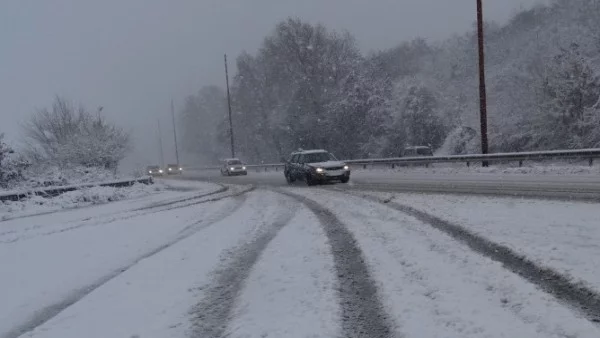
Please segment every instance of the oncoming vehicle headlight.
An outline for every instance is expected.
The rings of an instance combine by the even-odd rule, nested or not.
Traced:
[[[234,167],[230,167],[231,172],[232,171],[236,169]]]
[[[243,165],[242,170],[246,170],[246,167],[244,166]]]
[[[180,167],[179,170],[180,171],[184,170]]]
[[[322,168],[316,168],[316,172],[319,173],[323,173],[324,171],[324,169]]]
[[[163,172],[162,168],[160,171],[159,169],[159,173],[163,173]]]
[[[172,168],[168,168],[169,171],[172,171]]]
[[[149,173],[152,174],[152,170],[149,170]]]
[[[349,170],[349,166],[348,165],[344,165],[343,169],[345,170]]]

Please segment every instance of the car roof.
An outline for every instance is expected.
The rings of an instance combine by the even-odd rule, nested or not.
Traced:
[[[149,165],[146,167],[151,168],[159,167],[159,165]]]
[[[238,158],[225,158],[227,159],[223,159],[223,161],[242,161]]]
[[[179,166],[176,164],[169,164],[166,166]]]
[[[292,152],[292,155],[301,154],[305,154],[322,153],[328,153],[326,150],[322,149],[313,149],[311,150],[304,150],[300,151]]]

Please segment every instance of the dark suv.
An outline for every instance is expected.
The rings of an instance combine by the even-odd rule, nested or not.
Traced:
[[[350,178],[350,167],[343,162],[339,161],[331,154],[324,150],[307,150],[292,153],[289,159],[286,161],[284,173],[286,179],[288,183],[292,183],[297,180],[304,180],[308,185],[312,185],[332,181],[339,181],[346,184]]]

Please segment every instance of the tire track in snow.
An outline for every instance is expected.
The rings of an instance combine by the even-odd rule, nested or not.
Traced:
[[[569,278],[550,268],[539,265],[526,257],[515,252],[506,246],[494,242],[476,234],[461,226],[408,206],[389,200],[385,200],[369,195],[339,190],[335,190],[371,201],[383,204],[393,209],[407,214],[432,227],[445,233],[468,247],[472,250],[484,256],[502,264],[505,268],[538,287],[542,290],[579,311],[591,322],[600,323],[600,294],[584,285],[574,282]]]
[[[44,324],[56,316],[65,309],[71,306],[92,292],[133,267],[140,262],[153,256],[187,238],[201,231],[222,220],[236,211],[246,202],[247,196],[246,191],[233,197],[234,203],[223,211],[219,212],[208,219],[191,224],[183,230],[178,237],[140,256],[128,264],[101,278],[94,283],[81,288],[73,292],[61,301],[38,310],[28,320],[18,325],[0,337],[5,338],[17,338],[28,332],[29,332]]]
[[[241,244],[237,248],[227,251],[222,259],[224,264],[214,272],[214,278],[211,284],[203,290],[206,296],[190,311],[192,319],[191,337],[206,338],[215,338],[224,336],[234,308],[235,302],[242,290],[245,282],[254,266],[268,245],[272,241],[282,228],[290,222],[295,214],[294,209],[286,207],[283,203],[280,208],[283,212],[276,217],[272,224],[263,224],[257,235],[250,239],[243,239]]]
[[[201,198],[220,193],[226,192],[230,187],[220,184],[216,183],[211,183],[220,187],[213,191],[181,199],[177,199],[166,202],[155,202],[148,206],[119,212],[122,213],[144,210],[149,209],[161,207],[192,200]],[[93,208],[99,205],[105,205],[112,202],[108,202],[106,203],[89,205],[85,206],[75,206],[57,210],[45,211],[37,213],[24,215],[15,217],[7,216],[0,218],[0,223],[9,221],[42,216],[64,212],[67,212],[75,210],[84,210],[88,208]],[[8,232],[0,232],[0,236],[6,233]],[[119,202],[124,200],[119,200]]]
[[[370,273],[360,248],[352,234],[340,220],[330,211],[323,207],[318,203],[306,197],[286,192],[280,192],[301,202],[317,216],[329,240],[334,258],[340,290],[342,327],[343,337],[348,338],[360,337],[379,338],[389,338],[395,336],[390,317],[385,311],[380,299],[376,285]]]
[[[214,192],[163,204],[157,205],[150,208],[146,207],[145,209],[136,209],[123,212],[121,216],[115,216],[111,215],[108,219],[97,219],[91,219],[94,222],[88,222],[90,219],[78,223],[74,225],[40,233],[35,233],[21,236],[10,239],[0,239],[0,244],[8,244],[36,238],[43,236],[48,236],[69,231],[75,230],[80,228],[96,226],[129,219],[145,216],[149,214],[167,211],[213,202],[232,197],[236,197],[254,190],[254,187],[250,187],[239,191],[207,199],[202,199],[202,198],[215,195],[221,192]],[[192,200],[196,200],[201,198],[202,200],[160,209],[159,208],[166,205],[167,206]],[[43,226],[39,226],[27,230],[30,231],[41,228]],[[222,191],[224,192],[228,192],[229,188]],[[142,212],[147,209],[151,211],[146,212]],[[0,238],[3,236],[0,233]]]

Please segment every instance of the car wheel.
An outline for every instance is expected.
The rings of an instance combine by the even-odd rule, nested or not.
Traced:
[[[306,174],[305,179],[306,184],[309,186],[314,186],[315,184],[315,183],[311,175],[310,174]]]
[[[295,182],[295,178],[294,178],[288,173],[283,174],[285,175],[286,180],[288,184],[291,184]]]
[[[349,177],[346,177],[341,179],[341,183],[348,183],[349,181]]]

